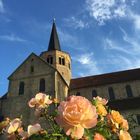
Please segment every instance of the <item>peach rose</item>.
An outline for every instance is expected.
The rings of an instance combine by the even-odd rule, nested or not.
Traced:
[[[98,104],[97,106],[97,110],[98,114],[102,116],[106,116],[107,115],[107,111],[105,107],[101,104]]]
[[[42,130],[41,126],[39,125],[41,124],[36,123],[38,124],[33,125],[29,125],[28,128],[28,135],[30,136]]]
[[[39,93],[37,94],[36,94],[35,98],[33,98],[28,102],[29,106],[29,107],[33,108],[34,107],[43,108],[47,105],[51,104],[53,102],[49,99],[49,95],[43,94],[44,93]]]
[[[83,136],[84,132],[84,128],[91,128],[95,126],[96,126],[97,122],[97,118],[96,107],[91,104],[89,100],[88,101],[85,97],[77,96],[71,96],[65,101],[61,102],[58,108],[58,113],[60,114],[56,117],[56,121],[62,128],[63,126],[65,133],[66,131],[66,135],[71,135],[72,138],[76,138],[79,139]]]
[[[120,114],[118,111],[112,110],[111,112],[111,116],[114,123],[121,124],[123,121],[123,116],[121,115]]]
[[[96,133],[94,137],[94,140],[106,140],[101,134],[97,133]]]
[[[95,100],[96,100],[96,104],[98,105],[99,104],[106,105],[108,102],[109,101],[105,99],[98,96],[96,97],[92,98]]]
[[[123,130],[120,130],[119,136],[119,140],[132,140],[132,138],[128,132]]]
[[[124,118],[121,124],[121,127],[125,130],[127,131],[129,128],[128,121],[125,119]]]
[[[19,128],[20,128],[22,123],[20,119],[19,118],[15,118],[17,119],[12,120],[7,127],[7,129],[6,130],[8,134],[11,134],[17,131],[18,129]]]

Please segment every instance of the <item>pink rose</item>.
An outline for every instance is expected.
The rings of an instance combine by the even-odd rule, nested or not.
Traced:
[[[88,101],[85,97],[77,96],[70,96],[67,101],[65,101],[61,102],[58,108],[58,113],[60,114],[56,117],[56,121],[62,128],[63,126],[65,133],[66,131],[66,135],[71,135],[72,138],[76,138],[78,139],[82,138],[82,137],[84,133],[84,128],[91,128],[95,126],[96,126],[97,122],[97,118],[96,107],[91,104],[89,100]]]
[[[29,125],[28,128],[28,135],[30,136],[37,133],[43,129],[41,128],[40,124],[36,123],[38,124],[33,125]]]
[[[32,107],[43,108],[47,105],[51,104],[53,102],[49,99],[49,95],[43,94],[44,93],[40,93],[36,94],[35,98],[33,98],[28,102],[29,106],[29,107],[34,108]]]
[[[106,105],[108,102],[109,101],[105,99],[98,96],[93,98],[95,101],[96,99],[97,105],[99,104]]]
[[[106,140],[101,134],[97,133],[96,133],[94,137],[94,140]]]

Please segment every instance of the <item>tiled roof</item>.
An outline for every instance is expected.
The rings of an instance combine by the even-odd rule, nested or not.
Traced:
[[[75,89],[89,87],[94,86],[98,86],[110,84],[123,82],[135,80],[140,80],[140,68],[136,69],[126,70],[124,71],[116,72],[104,74],[92,76],[84,77],[73,79],[71,79],[70,86],[70,90]]]

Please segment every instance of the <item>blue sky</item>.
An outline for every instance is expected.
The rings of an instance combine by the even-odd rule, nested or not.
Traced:
[[[0,0],[0,70],[0,96],[7,92],[8,84],[7,77],[25,60],[28,55],[32,52],[36,53],[38,55],[43,51],[47,50],[48,46],[52,23],[52,19],[55,18],[61,46],[62,50],[69,52],[72,58],[72,71],[73,77],[78,77],[90,75],[94,75],[99,74],[124,70],[135,68],[140,68],[140,1],[138,0],[66,0],[4,0]]]

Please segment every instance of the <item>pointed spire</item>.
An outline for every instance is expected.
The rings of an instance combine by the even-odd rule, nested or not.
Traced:
[[[50,38],[48,49],[48,51],[57,50],[61,51],[59,40],[57,32],[55,23],[55,19],[53,19],[53,24]]]

